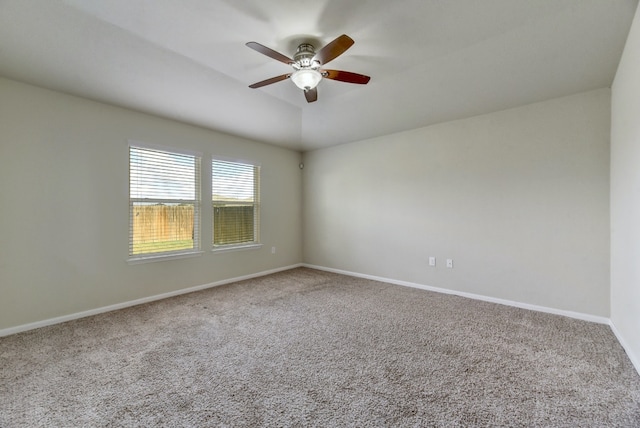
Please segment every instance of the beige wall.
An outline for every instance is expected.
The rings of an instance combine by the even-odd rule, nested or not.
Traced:
[[[143,114],[42,89],[0,78],[0,330],[205,284],[301,263],[301,178],[299,153]],[[211,208],[204,197],[202,232],[204,254],[198,257],[135,265],[127,265],[128,245],[128,139],[203,152],[203,168],[209,156],[216,155],[258,161],[262,167],[262,249],[258,250],[214,254],[210,252]],[[209,194],[210,180],[203,181],[203,195]],[[276,246],[276,254],[271,254],[271,246]]]
[[[610,90],[602,89],[495,113],[306,153],[304,157],[303,187],[304,227],[304,261],[312,265],[404,281],[560,310],[609,317],[609,164]],[[428,256],[437,256],[437,267],[428,267]],[[454,269],[445,268],[445,258],[454,259]]]
[[[636,368],[640,371],[640,77],[640,10],[638,8],[612,88],[611,163],[611,318],[617,332]]]
[[[301,262],[529,304],[599,316],[609,317],[609,150],[610,90],[603,89],[477,117],[307,153],[303,173],[298,169],[299,153],[7,80],[0,78],[0,330],[245,275],[293,265]],[[261,250],[216,254],[206,251],[200,257],[137,265],[127,265],[128,215],[128,139],[204,152],[205,158],[211,154],[258,161],[262,164],[262,240],[265,245]],[[210,208],[204,203],[202,233],[205,251],[211,231]],[[454,269],[445,269],[445,258],[454,258]],[[430,268],[427,257],[437,256],[438,266]],[[205,180],[202,193],[207,194],[210,183]]]

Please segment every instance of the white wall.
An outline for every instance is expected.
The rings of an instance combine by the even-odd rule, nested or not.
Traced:
[[[0,330],[222,280],[301,263],[301,178],[299,153],[35,87],[0,78]],[[128,249],[128,139],[199,151],[208,156],[213,154],[258,161],[262,164],[261,201],[261,236],[264,247],[259,250],[213,254],[209,251],[211,238],[211,208],[204,197],[202,233],[204,254],[200,257],[134,265],[127,264]],[[210,189],[210,180],[203,180],[203,195]],[[271,254],[271,246],[277,246],[276,254]]]
[[[611,157],[611,318],[617,332],[636,368],[640,371],[640,10],[638,8],[612,88]]]
[[[609,166],[610,90],[602,89],[509,110],[306,153],[304,157],[303,200],[304,260],[308,264],[551,308],[603,317],[609,317]],[[437,268],[428,267],[428,256],[437,256]],[[454,259],[454,269],[445,268],[445,258]]]

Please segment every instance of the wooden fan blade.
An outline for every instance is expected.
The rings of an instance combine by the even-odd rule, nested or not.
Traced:
[[[317,88],[312,88],[314,89],[306,90],[304,91],[305,97],[308,103],[314,102],[317,101]]]
[[[366,84],[370,81],[370,77],[365,75],[360,74],[346,71],[336,70],[320,70],[324,77],[330,79],[349,83],[362,84]]]
[[[252,88],[257,88],[261,87],[281,81],[289,78],[291,74],[286,74],[278,76],[272,78],[261,81],[253,84],[248,87]]]
[[[250,48],[271,58],[289,65],[295,63],[294,60],[276,51],[267,47],[256,42],[249,42],[245,44]]]
[[[319,51],[316,54],[313,59],[313,61],[318,61],[322,65],[326,64],[337,57],[343,53],[353,45],[354,41],[348,36],[343,34],[325,46]]]

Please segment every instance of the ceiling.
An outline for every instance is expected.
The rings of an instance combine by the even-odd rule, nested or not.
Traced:
[[[405,0],[394,2],[375,0],[0,0],[0,75],[28,83],[161,116],[276,145],[303,151],[334,145],[481,114],[611,85],[639,0]],[[288,72],[291,68],[244,46],[247,41],[256,41],[291,57],[300,38],[318,39],[324,45],[344,33],[355,39],[355,44],[328,67],[372,76],[369,85],[356,85],[324,79],[318,87],[318,101],[310,105],[292,82],[284,81],[258,89],[247,88],[249,84]]]

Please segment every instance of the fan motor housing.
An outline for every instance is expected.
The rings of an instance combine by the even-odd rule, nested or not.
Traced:
[[[301,43],[298,47],[293,59],[294,59],[299,66],[304,68],[313,66],[314,65],[312,60],[315,55],[315,50],[314,46],[308,43]]]

